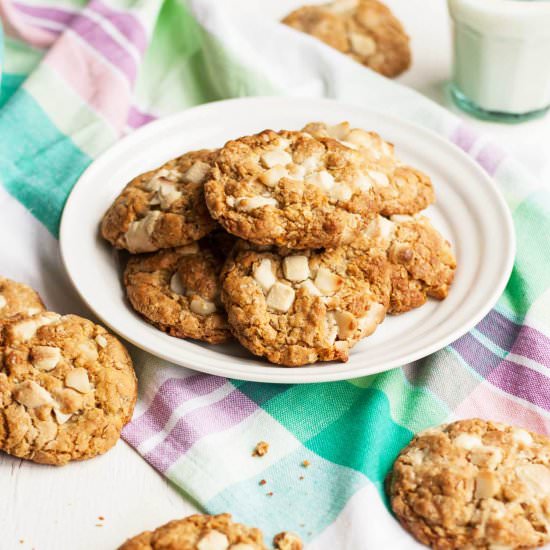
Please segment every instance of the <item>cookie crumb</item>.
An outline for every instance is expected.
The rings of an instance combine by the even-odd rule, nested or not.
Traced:
[[[302,467],[307,468],[311,465],[310,461],[306,460],[305,460],[301,463]]]
[[[274,493],[272,492],[268,492],[267,495],[268,496],[270,497],[273,496]]]
[[[289,532],[284,531],[274,536],[273,543],[276,549],[281,550],[302,550],[303,546],[301,539],[295,533]]]
[[[304,476],[303,475],[299,477],[299,480],[304,480]]]
[[[269,449],[269,445],[268,443],[264,441],[259,441],[261,442],[258,442],[252,453],[252,456],[257,456],[261,457],[267,454],[267,453]]]
[[[262,486],[266,484],[267,483],[265,479],[263,479],[259,481],[259,485]]]
[[[24,539],[20,539],[19,542],[20,544],[24,544],[25,540],[24,542]]]
[[[96,527],[102,527],[105,525],[101,524],[95,524]]]
[[[103,521],[105,520],[104,516],[98,516],[98,520]]]

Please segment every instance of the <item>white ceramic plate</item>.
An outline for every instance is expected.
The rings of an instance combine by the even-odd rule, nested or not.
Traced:
[[[247,98],[207,104],[152,123],[121,141],[95,161],[83,174],[68,199],[62,219],[60,240],[63,259],[69,275],[78,291],[93,311],[116,332],[137,346],[159,357],[190,368],[226,377],[276,383],[304,383],[348,379],[384,371],[421,358],[444,347],[471,329],[493,306],[504,289],[513,265],[515,242],[511,216],[493,181],[459,149],[431,132],[396,119],[330,100],[291,98]],[[296,369],[278,367],[251,355],[237,344],[210,345],[173,338],[147,324],[131,308],[125,298],[117,253],[99,237],[100,218],[129,179],[188,150],[221,146],[229,139],[270,128],[300,129],[307,122],[317,120],[333,123],[348,120],[352,125],[374,130],[395,144],[398,157],[425,171],[433,178],[438,202],[427,211],[434,224],[452,244],[458,260],[456,277],[448,298],[443,303],[431,300],[425,306],[405,315],[387,318],[374,335],[355,346],[347,363],[327,363]]]

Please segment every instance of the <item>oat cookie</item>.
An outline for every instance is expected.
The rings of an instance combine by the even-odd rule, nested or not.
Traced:
[[[230,339],[230,332],[224,311],[219,298],[221,288],[218,277],[222,267],[224,259],[219,253],[215,253],[206,241],[201,241],[187,246],[164,250],[148,255],[130,257],[124,275],[124,281],[127,295],[134,309],[150,323],[170,335],[181,338],[192,338],[212,343],[220,343]]]
[[[274,547],[278,550],[303,550],[303,544],[299,536],[291,532],[285,531],[279,533],[274,537],[273,542]]]
[[[344,122],[331,126],[324,123],[314,122],[305,126],[302,131],[309,133],[315,137],[330,137],[338,140],[348,147],[356,149],[363,154],[369,165],[368,177],[380,200],[380,213],[385,216],[390,216],[396,214],[415,214],[426,208],[435,201],[435,195],[431,179],[421,171],[403,164],[395,157],[393,145],[385,141],[375,132],[369,132],[359,128],[352,128],[348,122]]]
[[[197,514],[178,520],[172,521],[152,531],[147,531],[125,542],[118,550],[267,550],[261,531],[232,521],[230,513],[213,516]]]
[[[133,179],[116,199],[104,216],[101,225],[102,236],[117,248],[127,250],[133,253],[152,252],[161,249],[189,244],[201,238],[213,230],[217,225],[208,213],[204,199],[204,182],[208,177],[215,158],[215,151],[201,150],[187,153]]]
[[[117,442],[122,428],[131,418],[137,395],[137,384],[131,360],[126,350],[118,340],[101,327],[76,315],[63,316],[50,312],[42,312],[30,317],[19,318],[6,322],[0,331],[0,450],[21,458],[47,464],[62,465],[72,460],[86,459],[106,452]]]
[[[244,249],[235,253],[227,262],[222,273],[222,296],[234,334],[244,347],[256,355],[265,356],[269,361],[286,366],[300,366],[318,361],[347,360],[351,348],[362,338],[370,335],[384,318],[388,303],[390,286],[389,270],[379,269],[376,280],[366,276],[365,272],[355,260],[355,250],[349,246],[322,252],[306,251],[264,251]]]
[[[44,304],[36,291],[24,284],[0,276],[0,323],[4,320],[17,315],[33,315],[45,310]]]
[[[468,419],[427,430],[417,435],[398,457],[388,478],[388,490],[392,508],[402,525],[423,543],[437,549],[466,549],[534,548],[550,542],[550,440],[545,437],[513,426],[476,419]]]
[[[256,135],[244,137],[228,142],[219,152],[212,176],[205,186],[207,204],[213,217],[229,232],[257,244],[284,246],[296,249],[337,246],[353,240],[365,226],[369,217],[380,210],[371,182],[364,172],[364,161],[361,154],[329,138],[315,138],[303,132],[267,130]]]
[[[409,68],[411,61],[411,54],[408,37],[401,23],[385,5],[375,0],[337,0],[328,4],[314,5],[307,5],[297,9],[283,19],[283,23],[315,37],[366,66],[388,77],[395,77]]]
[[[402,313],[421,306],[426,302],[428,296],[441,300],[446,298],[453,280],[456,267],[456,262],[449,243],[431,224],[428,218],[421,216],[410,216],[396,215],[389,218],[379,216],[373,220],[359,241],[354,245],[360,247],[367,243],[367,248],[372,247],[376,258],[379,254],[381,249],[384,250],[391,269],[392,286],[389,313]]]

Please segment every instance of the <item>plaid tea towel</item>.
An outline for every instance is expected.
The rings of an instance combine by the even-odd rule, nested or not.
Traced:
[[[237,520],[261,527],[268,537],[285,528],[301,534],[310,549],[405,549],[417,546],[390,514],[383,492],[383,480],[397,454],[418,430],[455,418],[477,416],[510,422],[544,433],[550,433],[550,192],[539,175],[547,172],[548,143],[541,143],[525,157],[530,168],[423,96],[374,73],[311,38],[276,22],[299,2],[291,0],[0,0],[3,29],[3,48],[0,105],[0,273],[36,286],[52,309],[87,314],[62,271],[56,238],[63,205],[78,176],[100,153],[129,132],[157,118],[203,102],[245,95],[327,96],[387,112],[437,131],[470,154],[498,183],[513,213],[518,245],[516,263],[507,289],[493,310],[472,331],[439,352],[419,362],[378,375],[342,382],[313,385],[271,385],[223,379],[180,368],[136,350],[134,356],[139,376],[140,394],[136,414],[122,436],[151,464],[208,512],[231,511]],[[262,438],[270,442],[270,452],[260,460],[250,457],[252,447]]]

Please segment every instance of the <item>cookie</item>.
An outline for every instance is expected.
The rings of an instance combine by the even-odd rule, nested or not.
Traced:
[[[38,293],[27,285],[0,276],[0,323],[4,320],[17,315],[33,315],[46,309]]]
[[[435,201],[435,195],[431,179],[421,171],[401,163],[395,157],[393,145],[385,141],[376,132],[369,132],[359,128],[352,128],[348,122],[344,122],[331,126],[323,123],[315,122],[305,126],[302,131],[309,133],[315,137],[332,137],[348,147],[356,149],[362,153],[370,166],[368,176],[380,200],[380,214],[387,216],[398,214],[415,214],[426,208]]]
[[[197,514],[178,520],[172,521],[152,531],[147,531],[125,542],[118,550],[267,550],[261,531],[232,521],[230,513],[213,516]]]
[[[8,321],[0,330],[0,450],[18,457],[45,464],[62,465],[73,460],[87,459],[106,452],[117,442],[122,428],[131,418],[137,396],[137,384],[131,360],[126,350],[118,340],[104,329],[90,321],[74,315],[63,316],[49,312],[42,312],[32,316]]]
[[[545,437],[513,426],[476,419],[468,419],[427,430],[417,435],[398,457],[388,478],[388,490],[392,509],[403,526],[421,542],[437,549],[462,549],[533,548],[550,542],[550,440]]]
[[[216,155],[215,151],[201,150],[188,153],[169,161],[158,168],[140,175],[133,179],[116,199],[104,216],[101,225],[101,235],[114,246],[135,253],[151,252],[161,249],[190,244],[211,232],[217,225],[208,213],[204,199],[204,182],[208,177]]]
[[[302,366],[320,361],[347,360],[351,348],[361,339],[371,334],[384,319],[390,292],[389,270],[379,269],[376,278],[367,277],[355,260],[355,249],[344,247],[326,251],[263,251],[243,248],[228,260],[222,273],[222,297],[233,332],[243,346],[256,355],[267,357],[270,362],[290,367]]]
[[[376,195],[367,176],[362,155],[330,138],[316,138],[304,132],[267,130],[256,135],[243,137],[229,142],[220,150],[210,179],[205,186],[207,205],[212,215],[228,232],[257,244],[283,246],[296,249],[332,247],[352,241],[366,225],[369,216],[379,211]]]
[[[395,17],[389,8],[376,0],[337,0],[328,4],[302,6],[286,16],[282,22],[297,30],[311,35],[366,66],[388,77],[395,77],[409,68],[411,61],[410,40],[399,20]]]
[[[295,534],[291,532],[285,531],[274,536],[273,542],[273,546],[278,550],[303,550],[303,544],[300,538]]]
[[[355,245],[361,247],[365,241],[368,249],[371,246],[375,257],[379,256],[380,250],[384,250],[391,269],[392,290],[391,291],[389,313],[395,314],[402,313],[421,306],[427,301],[428,296],[442,301],[448,296],[456,268],[456,261],[449,244],[431,224],[428,218],[421,216],[411,216],[395,215],[388,219],[380,216],[373,220],[362,236],[363,241],[359,240]]]
[[[211,343],[220,343],[230,339],[230,332],[225,313],[220,301],[220,291],[219,274],[223,265],[224,258],[220,253],[216,253],[207,242],[202,241],[188,246],[164,250],[152,254],[130,257],[124,275],[124,283],[129,301],[135,310],[143,316],[146,321],[172,336],[180,338],[192,338]]]

